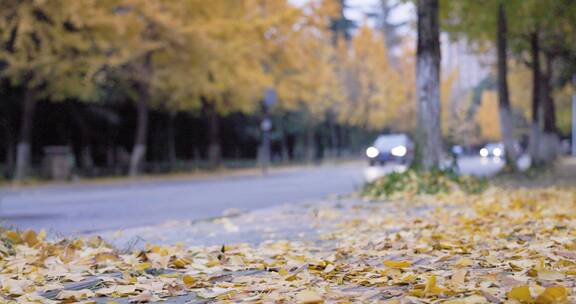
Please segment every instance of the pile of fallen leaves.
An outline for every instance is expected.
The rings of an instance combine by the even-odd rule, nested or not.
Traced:
[[[53,303],[90,302],[99,297],[123,297],[132,302],[147,302],[187,294],[198,302],[299,303],[438,303],[573,303],[576,278],[576,189],[551,189],[507,190],[493,189],[471,196],[460,192],[422,197],[416,201],[385,204],[359,204],[354,207],[358,216],[342,218],[338,228],[313,243],[280,241],[251,246],[245,244],[189,248],[179,245],[163,247],[150,245],[144,250],[120,253],[97,238],[82,240],[45,241],[43,233],[3,231],[0,249],[0,295],[4,302]]]
[[[488,184],[486,180],[472,176],[462,176],[450,170],[438,170],[426,172],[411,169],[403,172],[393,172],[383,176],[370,183],[365,184],[363,191],[363,196],[374,199],[382,199],[406,196],[412,196],[424,194],[429,194],[448,193],[454,191],[461,191],[472,194],[479,193],[485,190]]]

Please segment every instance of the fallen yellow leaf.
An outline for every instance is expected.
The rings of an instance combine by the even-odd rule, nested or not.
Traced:
[[[533,303],[534,301],[531,295],[529,287],[527,285],[523,285],[521,286],[515,287],[510,290],[507,294],[508,299],[519,301],[521,303]]]
[[[536,302],[538,304],[548,304],[559,303],[557,304],[565,303],[569,303],[567,298],[568,292],[566,288],[562,286],[552,286],[546,288],[544,292],[537,297]]]
[[[403,269],[411,266],[411,262],[409,261],[399,261],[391,260],[387,260],[382,263],[387,267],[395,269]]]
[[[436,277],[433,273],[427,281],[425,286],[424,293],[425,296],[433,296],[441,294],[445,292],[446,291],[445,289],[438,286],[437,287],[436,281]]]
[[[196,282],[196,281],[193,277],[189,275],[184,275],[186,276],[183,276],[182,280],[184,284],[187,288],[190,288],[194,286]]]

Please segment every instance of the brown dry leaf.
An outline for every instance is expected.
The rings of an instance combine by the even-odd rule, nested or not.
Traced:
[[[305,290],[300,292],[296,295],[296,299],[297,303],[304,304],[317,304],[324,303],[324,301],[322,297],[317,293],[311,290]]]
[[[95,296],[94,292],[88,289],[83,289],[81,290],[63,290],[58,293],[57,298],[58,299],[60,300],[77,301],[90,298]]]
[[[144,291],[139,294],[135,296],[129,298],[129,303],[143,303],[151,301],[153,298],[153,294],[149,291]]]
[[[102,253],[98,253],[94,258],[95,262],[98,263],[103,263],[109,261],[118,261],[120,260],[118,256],[112,253],[108,252],[104,252]]]
[[[460,270],[455,271],[451,278],[450,282],[453,287],[460,287],[465,283],[465,279],[467,274],[467,270],[463,269],[458,269]]]
[[[0,281],[0,285],[2,286],[2,291],[8,295],[14,296],[18,295],[22,295],[25,294],[25,290],[31,285],[31,282],[26,280],[24,280],[4,279]]]
[[[474,264],[474,261],[471,259],[467,257],[463,257],[456,261],[454,265],[457,267],[466,267],[470,266]]]
[[[555,281],[559,280],[563,280],[565,277],[566,276],[562,273],[556,271],[548,270],[543,269],[545,270],[540,270],[537,272],[538,274],[537,276],[539,280]]]
[[[233,290],[226,288],[215,287],[209,290],[202,290],[197,292],[197,295],[202,298],[207,299],[211,299],[216,298],[222,295],[224,295],[233,291]]]
[[[467,297],[451,300],[443,302],[443,304],[483,304],[488,303],[488,301],[485,297],[477,295],[473,295]]]

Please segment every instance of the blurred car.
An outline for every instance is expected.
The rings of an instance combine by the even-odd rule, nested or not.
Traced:
[[[504,157],[506,152],[504,144],[501,142],[496,142],[492,143],[487,144],[479,150],[479,155],[482,157],[486,158],[490,157],[497,158],[502,158]],[[514,143],[514,148],[516,155],[520,155],[524,152],[523,151],[519,143],[515,142]]]
[[[389,134],[387,135],[382,135],[378,136],[373,145],[366,149],[366,155],[371,166],[377,164],[383,165],[387,162],[394,162],[404,164],[410,163],[414,157],[414,144],[410,138],[405,134]]]
[[[499,143],[489,143],[487,144],[479,150],[479,155],[482,157],[494,157],[498,158],[503,157],[505,153],[505,149],[503,143],[497,142]]]

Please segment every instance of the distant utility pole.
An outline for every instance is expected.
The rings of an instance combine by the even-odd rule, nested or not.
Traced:
[[[574,74],[573,77],[573,86],[572,107],[572,156],[576,158],[576,74]]]
[[[270,116],[270,108],[276,103],[277,97],[275,89],[268,88],[264,93],[264,98],[262,106],[263,108],[263,118],[261,124],[262,137],[261,156],[261,160],[262,172],[265,176],[268,172],[268,168],[270,164],[271,160],[271,147],[270,132],[272,128],[272,122]]]

